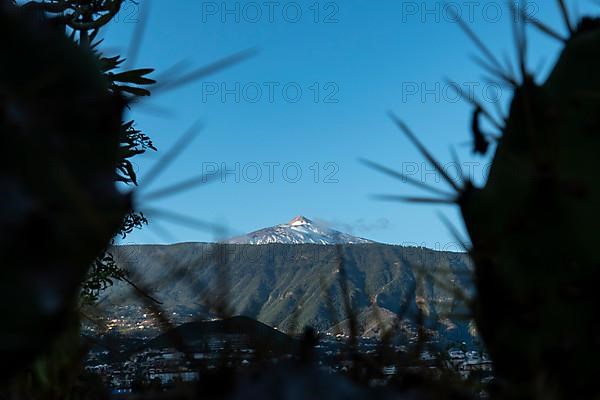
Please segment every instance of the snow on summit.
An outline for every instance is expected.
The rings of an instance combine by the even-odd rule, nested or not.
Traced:
[[[225,241],[225,243],[238,244],[267,244],[272,243],[295,244],[319,244],[323,245],[340,244],[376,243],[370,240],[343,233],[314,222],[303,216],[297,216],[287,223],[278,225],[271,227],[258,230],[241,236],[235,237]]]

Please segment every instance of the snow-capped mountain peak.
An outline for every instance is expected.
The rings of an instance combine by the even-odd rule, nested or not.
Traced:
[[[289,224],[287,225],[294,226],[305,225],[310,224],[313,222],[307,218],[303,216],[297,216],[287,223]]]
[[[225,241],[225,243],[240,244],[266,244],[273,243],[296,244],[319,244],[323,245],[340,244],[375,243],[373,241],[343,233],[325,226],[324,224],[316,223],[303,216],[297,216],[287,223],[278,225],[271,227],[258,230],[241,236],[235,237]]]

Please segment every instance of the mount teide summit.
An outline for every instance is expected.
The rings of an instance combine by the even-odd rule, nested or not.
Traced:
[[[319,244],[323,245],[344,244],[353,244],[376,243],[376,242],[337,231],[319,223],[316,223],[303,216],[297,216],[287,223],[278,225],[271,227],[262,229],[240,236],[229,239],[223,242],[229,244],[269,244],[273,243],[290,244]]]

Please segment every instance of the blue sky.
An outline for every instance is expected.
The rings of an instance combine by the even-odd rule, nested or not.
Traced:
[[[140,208],[162,209],[227,226],[233,235],[288,221],[298,214],[331,223],[333,227],[386,243],[422,245],[433,248],[457,250],[457,245],[436,214],[439,209],[462,230],[462,225],[454,208],[382,202],[369,197],[374,194],[423,194],[409,186],[367,168],[357,161],[359,157],[369,158],[442,188],[444,184],[429,168],[415,148],[400,133],[385,113],[392,111],[402,118],[442,162],[450,162],[449,145],[455,146],[465,167],[471,168],[475,180],[482,183],[489,159],[471,156],[468,144],[471,107],[446,84],[447,77],[494,109],[496,101],[503,109],[510,98],[509,90],[485,79],[483,72],[470,56],[479,53],[453,20],[452,6],[501,59],[504,52],[514,58],[510,11],[504,1],[375,1],[339,0],[335,2],[293,1],[262,2],[236,1],[151,0],[148,23],[140,51],[133,67],[155,67],[154,77],[180,61],[189,69],[210,63],[243,49],[259,49],[253,58],[173,91],[158,93],[129,115],[154,141],[160,152],[135,159],[135,165],[141,178],[188,128],[200,120],[204,129],[162,174],[147,188],[141,180],[142,189],[148,192],[223,166],[230,171],[212,183],[157,200],[140,200]],[[214,232],[181,226],[157,216],[148,227],[129,236],[123,243],[156,243],[215,240]],[[127,55],[129,41],[147,1],[138,6],[128,5],[104,33],[104,50]],[[554,63],[559,48],[556,42],[530,30],[529,66],[543,77]],[[562,32],[566,32],[554,1],[527,2],[528,12]],[[573,13],[582,14],[592,7],[591,2],[572,1]]]

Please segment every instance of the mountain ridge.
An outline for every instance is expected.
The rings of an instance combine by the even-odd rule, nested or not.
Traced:
[[[443,320],[448,312],[464,313],[464,308],[448,290],[453,287],[472,295],[471,264],[467,254],[461,253],[441,252],[429,249],[372,243],[329,246],[310,244],[268,244],[262,245],[185,243],[170,245],[137,245],[115,246],[111,250],[118,264],[127,270],[131,279],[149,291],[152,296],[163,302],[162,306],[167,313],[192,314],[196,317],[211,317],[210,304],[223,291],[232,315],[244,315],[284,331],[309,325],[323,332],[347,318],[340,282],[340,259],[344,260],[345,275],[356,313],[360,313],[375,304],[385,312],[401,314],[401,318],[413,319],[421,308],[426,311],[433,325]],[[110,310],[120,304],[129,304],[136,299],[130,287],[120,281],[107,290],[101,302]],[[368,331],[373,318],[365,313],[365,327]]]
[[[222,242],[228,244],[252,244],[257,245],[277,243],[284,244],[317,244],[322,245],[343,244],[374,243],[374,241],[360,237],[355,236],[335,230],[321,223],[317,223],[301,215],[298,215],[287,223],[275,225],[275,226],[264,228],[242,235],[228,239]]]

